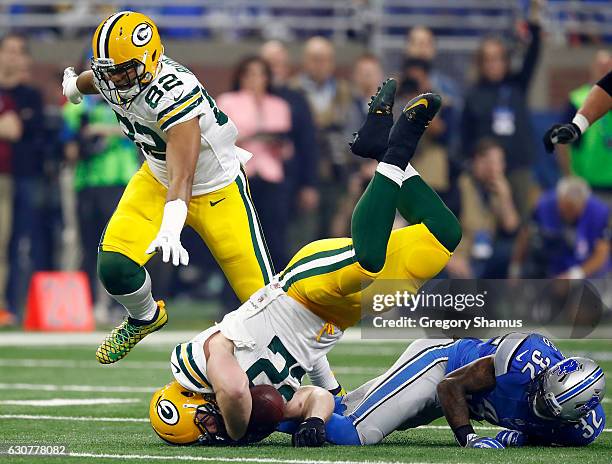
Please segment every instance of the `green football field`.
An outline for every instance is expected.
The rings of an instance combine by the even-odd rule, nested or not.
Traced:
[[[111,366],[100,366],[94,359],[95,339],[74,346],[13,344],[1,343],[7,332],[0,332],[0,448],[4,453],[10,445],[63,445],[69,454],[61,457],[29,457],[0,456],[0,462],[68,463],[161,462],[238,462],[296,464],[303,463],[403,462],[460,463],[543,463],[612,463],[612,428],[608,425],[604,433],[594,444],[582,449],[527,448],[502,450],[465,450],[458,447],[444,421],[440,420],[427,427],[391,434],[381,445],[366,447],[326,447],[318,449],[292,449],[288,435],[275,433],[257,446],[232,448],[172,447],[165,444],[152,432],[147,419],[149,401],[152,391],[171,380],[168,362],[171,345],[168,341],[140,345],[123,361]],[[331,353],[330,360],[340,381],[348,388],[357,387],[364,381],[384,371],[404,349],[406,343],[367,343],[356,340],[339,344]],[[562,341],[557,344],[566,354],[578,353],[592,357],[600,362],[610,379],[612,372],[612,342],[602,341]],[[476,425],[481,435],[495,435],[496,428]],[[612,413],[612,404],[608,397],[604,404],[608,416]],[[13,339],[19,339],[20,333],[9,333]]]

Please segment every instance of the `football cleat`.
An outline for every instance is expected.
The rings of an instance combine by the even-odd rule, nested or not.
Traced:
[[[410,145],[413,152],[416,144],[439,110],[441,106],[441,97],[433,93],[426,93],[417,96],[408,102],[404,108],[401,115],[390,130],[388,146],[391,147],[405,148]]]
[[[147,335],[160,329],[167,323],[168,319],[167,313],[165,309],[165,305],[163,301],[157,301],[158,310],[155,317],[152,322],[145,324],[128,317],[106,337],[104,341],[98,348],[96,352],[96,359],[102,364],[109,364],[117,362],[126,356],[136,344],[140,342]]]
[[[358,156],[380,160],[383,156],[387,148],[389,133],[393,124],[393,116],[392,112],[397,85],[397,82],[393,79],[387,79],[378,89],[377,93],[371,97],[368,113],[365,121],[359,130],[354,135],[353,141],[349,143],[352,152]]]

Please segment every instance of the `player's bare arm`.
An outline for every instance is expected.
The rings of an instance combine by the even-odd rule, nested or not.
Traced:
[[[460,445],[465,447],[478,438],[471,425],[468,404],[466,395],[478,393],[493,389],[496,384],[494,362],[494,358],[491,356],[481,359],[451,373],[438,384],[437,392],[444,414]]]
[[[201,138],[201,132],[198,118],[193,118],[190,120],[176,125],[170,128],[167,132],[168,139],[166,157],[169,184],[167,196],[167,201],[182,200],[187,206],[191,198],[194,176],[197,162],[200,150]]]
[[[167,133],[166,163],[168,175],[168,183],[167,202],[164,208],[162,223],[156,237],[145,251],[150,254],[161,250],[163,261],[168,263],[171,259],[174,266],[189,264],[189,254],[180,242],[180,235],[186,221],[189,203],[191,199],[194,176],[200,150],[201,136],[198,118],[193,118],[170,128]]]
[[[320,387],[310,386],[301,387],[287,404],[285,408],[285,419],[297,419],[302,421],[292,436],[292,442],[295,447],[314,447],[321,446],[326,442],[325,424],[329,419],[334,409],[334,402],[332,394]]]
[[[208,377],[215,393],[216,401],[224,420],[227,433],[232,440],[239,440],[245,435],[251,414],[252,402],[247,375],[241,368],[234,355],[234,344],[221,334],[217,333],[209,339],[205,345],[205,355],[207,359],[207,367]]]
[[[303,420],[312,417],[316,417],[321,419],[326,422],[330,417],[334,409],[334,402],[333,397],[330,392],[320,387],[312,386],[302,386],[285,406],[284,420]]]
[[[553,152],[555,144],[570,144],[578,141],[583,133],[593,124],[612,109],[612,70],[592,87],[583,105],[578,110],[572,121],[566,124],[555,124],[545,133],[543,141],[547,152]]]
[[[594,85],[589,93],[583,106],[578,111],[578,113],[587,119],[590,125],[598,120],[609,111],[612,109],[612,96],[603,88],[599,85]]]

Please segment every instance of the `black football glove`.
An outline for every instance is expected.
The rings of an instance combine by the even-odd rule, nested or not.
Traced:
[[[569,144],[578,141],[581,135],[581,130],[575,123],[571,122],[570,123],[561,125],[562,124],[556,124],[549,128],[543,137],[543,141],[545,148],[548,153],[552,153],[554,149],[554,144]]]
[[[326,441],[325,423],[321,418],[315,417],[310,417],[302,422],[292,436],[292,445],[295,447],[321,447]]]

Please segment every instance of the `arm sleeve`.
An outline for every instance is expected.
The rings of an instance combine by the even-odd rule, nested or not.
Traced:
[[[612,96],[612,71],[610,71],[603,77],[598,81],[596,85],[600,87],[611,96]]]
[[[190,120],[203,114],[210,108],[206,103],[204,94],[199,84],[196,79],[190,79],[184,83],[174,87],[164,93],[156,107],[156,120],[161,130],[165,132],[175,125]]]
[[[327,390],[332,390],[338,387],[339,384],[331,369],[327,356],[321,356],[314,365],[312,371],[308,374],[313,385],[318,386]]]
[[[541,29],[539,25],[529,24],[529,30],[531,34],[531,41],[526,52],[521,69],[517,76],[518,83],[525,91],[528,87],[535,70],[539,56],[541,47]]]

